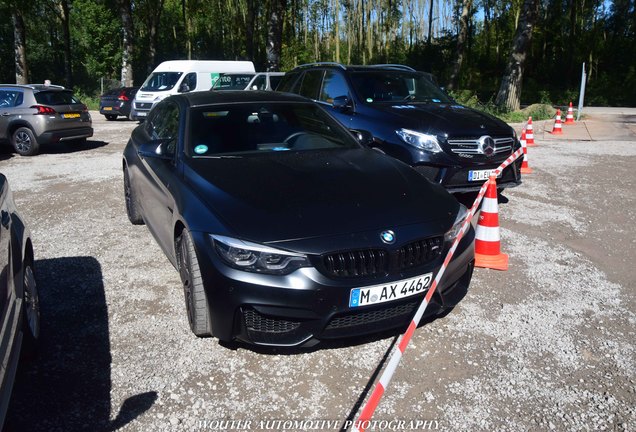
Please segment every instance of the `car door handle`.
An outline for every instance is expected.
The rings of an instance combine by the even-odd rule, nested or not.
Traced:
[[[10,216],[8,212],[3,210],[1,213],[1,224],[6,228],[8,228],[11,220]]]

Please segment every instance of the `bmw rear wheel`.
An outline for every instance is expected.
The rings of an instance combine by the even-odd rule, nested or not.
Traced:
[[[185,228],[177,239],[178,260],[180,276],[182,281],[189,324],[192,332],[199,337],[207,337],[212,335],[209,310],[198,261],[191,234]]]
[[[31,356],[35,353],[37,345],[37,341],[40,335],[40,306],[39,297],[32,264],[27,260],[24,265],[23,288],[23,342],[22,355],[27,357]]]
[[[124,167],[124,181],[125,203],[126,207],[127,215],[131,223],[135,225],[143,225],[144,221],[138,201],[135,193],[132,187],[129,176],[128,169]]]
[[[12,138],[12,144],[14,148],[17,153],[23,156],[31,156],[37,154],[39,150],[39,144],[36,139],[32,131],[27,127],[20,127],[13,133]]]

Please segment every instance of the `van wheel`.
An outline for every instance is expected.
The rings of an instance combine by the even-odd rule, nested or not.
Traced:
[[[36,139],[32,131],[27,127],[19,127],[13,134],[11,138],[11,142],[14,148],[17,153],[23,156],[29,156],[36,155],[39,150],[39,144]]]

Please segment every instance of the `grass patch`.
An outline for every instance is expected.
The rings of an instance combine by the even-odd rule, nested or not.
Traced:
[[[468,90],[461,90],[449,93],[457,102],[468,107],[479,110],[498,118],[508,123],[521,123],[527,120],[530,116],[535,120],[546,120],[554,118],[556,111],[550,104],[546,103],[533,104],[521,110],[511,111],[504,111],[498,108],[492,100],[482,103],[474,93]]]

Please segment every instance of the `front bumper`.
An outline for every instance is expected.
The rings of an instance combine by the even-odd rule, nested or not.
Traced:
[[[492,170],[498,168],[500,164],[496,163],[466,167],[449,166],[441,167],[425,165],[418,165],[414,167],[415,169],[432,182],[439,183],[452,193],[478,192],[485,180],[479,181],[468,181],[468,174],[470,170]],[[518,158],[515,162],[511,164],[503,170],[501,177],[497,179],[497,187],[501,190],[505,188],[515,187],[521,184],[521,170],[522,158]]]
[[[334,279],[326,276],[313,267],[302,268],[288,275],[276,276],[244,272],[226,266],[214,251],[212,242],[207,234],[192,232],[206,291],[212,324],[213,335],[224,341],[240,340],[251,344],[279,346],[310,346],[321,340],[354,337],[404,327],[410,322],[417,307],[424,297],[424,293],[380,304],[358,307],[349,307],[349,297],[351,289],[401,280],[432,272],[435,277],[445,257],[448,244],[441,256],[426,266],[370,281]],[[425,317],[430,317],[456,305],[466,293],[472,276],[474,257],[474,232],[471,228],[461,242],[425,313]]]

